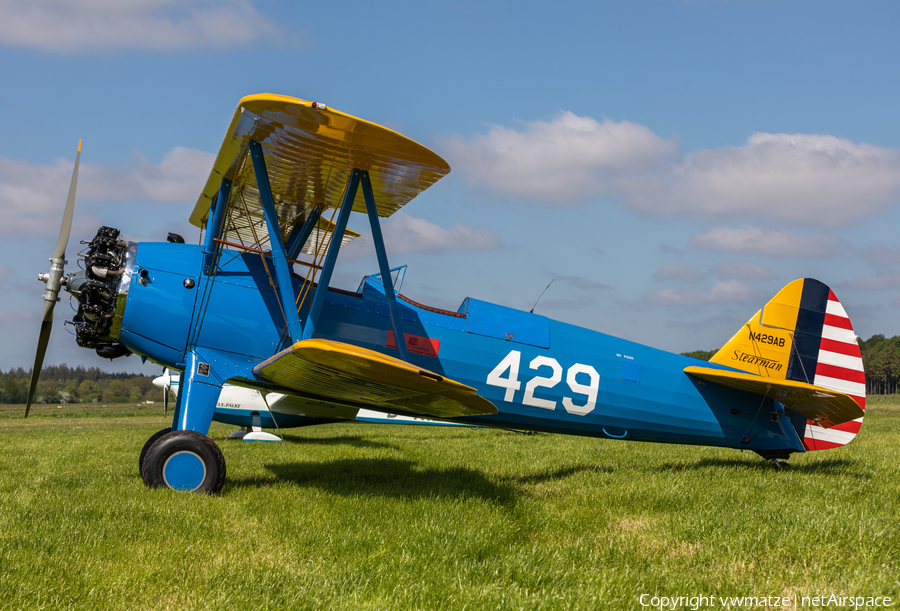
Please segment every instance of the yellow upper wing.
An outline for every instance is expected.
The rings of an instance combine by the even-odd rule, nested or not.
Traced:
[[[229,201],[229,219],[244,217],[242,228],[226,222],[225,231],[236,231],[248,241],[266,242],[258,236],[266,231],[261,209],[255,175],[246,150],[250,139],[260,142],[264,152],[283,237],[286,238],[294,225],[302,222],[313,207],[320,205],[325,209],[339,207],[344,187],[353,169],[369,171],[379,216],[388,217],[449,172],[451,168],[442,158],[425,147],[387,128],[305,100],[273,94],[260,94],[244,97],[238,105],[214,164],[209,178],[190,216],[190,223],[203,227],[223,177],[234,181]],[[365,212],[364,196],[360,190],[354,203],[354,210]]]

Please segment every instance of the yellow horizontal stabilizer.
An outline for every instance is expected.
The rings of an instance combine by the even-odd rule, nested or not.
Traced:
[[[258,94],[245,97],[240,101],[229,126],[207,182],[190,216],[190,223],[203,227],[223,177],[233,181],[232,191],[228,204],[238,215],[248,209],[250,216],[262,218],[255,174],[247,154],[247,144],[251,139],[260,143],[265,156],[271,187],[284,239],[317,205],[325,210],[339,206],[350,174],[355,169],[369,171],[378,216],[388,217],[448,173],[451,169],[445,160],[427,148],[392,130],[319,104],[291,97],[273,94]],[[361,188],[355,197],[353,209],[362,213],[367,209]]]
[[[263,362],[254,369],[255,374],[286,388],[308,395],[323,397],[331,402],[339,402],[391,412],[442,418],[491,414],[497,413],[496,407],[489,401],[476,394],[472,388],[406,362],[374,351],[339,342],[319,339],[297,341],[292,347]]]
[[[697,366],[688,366],[683,372],[707,381],[744,391],[773,398],[813,422],[817,423],[826,428],[863,417],[864,413],[857,402],[848,395],[818,386],[798,381],[767,378],[752,374]]]

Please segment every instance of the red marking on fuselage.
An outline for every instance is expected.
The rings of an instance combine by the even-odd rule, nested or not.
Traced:
[[[434,357],[438,357],[440,346],[440,340],[404,333],[407,352]],[[386,348],[396,349],[397,347],[393,331],[389,329],[386,344]]]

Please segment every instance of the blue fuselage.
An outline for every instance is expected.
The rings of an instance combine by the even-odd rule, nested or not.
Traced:
[[[709,364],[517,310],[469,298],[455,314],[399,300],[400,316],[411,363],[472,387],[499,408],[497,414],[458,420],[487,426],[644,441],[696,444],[755,450],[803,450],[797,435],[806,420],[795,414],[775,422],[770,416],[777,408],[771,399],[697,380],[684,373],[685,366]],[[208,262],[200,246],[163,243],[141,243],[137,247],[130,276],[124,278],[118,292],[127,294],[118,340],[132,351],[171,368],[184,369],[187,345],[203,352],[226,378],[263,389],[276,390],[271,383],[252,374],[253,367],[289,345],[270,259],[267,266],[258,253],[222,251],[215,275],[207,275]],[[344,342],[397,357],[387,303],[381,285],[368,279],[357,293],[329,290],[314,336]],[[294,275],[294,294],[301,294],[304,280]],[[307,319],[308,297],[300,308],[301,321]]]

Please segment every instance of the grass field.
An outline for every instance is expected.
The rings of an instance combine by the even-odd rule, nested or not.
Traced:
[[[892,596],[894,608],[900,608],[900,406],[874,402],[858,439],[845,448],[794,456],[791,469],[779,472],[753,454],[724,450],[475,429],[342,424],[286,431],[289,444],[247,444],[224,439],[233,428],[215,424],[210,432],[226,456],[229,479],[218,498],[144,488],[137,471],[138,453],[147,437],[167,424],[160,407],[72,407],[40,409],[23,421],[20,411],[0,410],[0,609],[643,609],[640,596],[715,596],[714,604],[698,608],[795,608],[727,605],[720,599],[735,596],[798,596],[798,609],[851,607],[799,606],[800,596]]]

